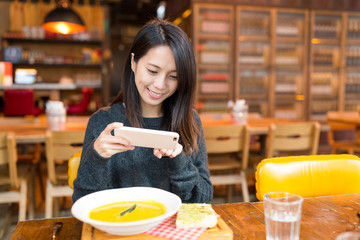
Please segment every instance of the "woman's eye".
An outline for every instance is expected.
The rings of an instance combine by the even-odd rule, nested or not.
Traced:
[[[156,74],[157,72],[150,69],[146,69],[152,74]]]
[[[178,76],[176,75],[170,75],[170,78],[177,80],[178,78]]]

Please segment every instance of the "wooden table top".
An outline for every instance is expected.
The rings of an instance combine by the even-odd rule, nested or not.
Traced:
[[[360,126],[360,113],[355,111],[350,111],[342,112],[330,111],[332,112],[328,112],[327,117],[328,120],[341,123],[346,123],[355,124],[359,126]]]
[[[43,116],[31,118],[11,117],[4,117],[0,118],[0,131],[14,131],[17,143],[35,143],[39,142],[41,143],[45,141],[45,133],[47,129],[46,117],[44,114]],[[283,123],[292,122],[292,120],[281,119],[273,118],[252,118],[250,117],[247,122],[250,130],[250,134],[257,135],[266,135],[268,130],[269,125],[272,123]],[[214,119],[212,115],[200,115],[202,119],[202,123],[205,125],[224,124],[236,124],[230,117],[230,115],[225,113],[218,116],[216,115]],[[90,116],[67,116],[66,121],[66,129],[86,129],[87,123]]]
[[[355,214],[360,210],[360,194],[350,194],[348,195],[328,196],[324,197],[308,198],[304,199],[302,213],[300,235],[300,239],[335,239],[340,233],[348,231],[360,231],[359,220]],[[215,210],[232,230],[234,239],[266,239],[265,226],[262,202],[246,203],[243,202],[239,203],[235,203],[212,205]],[[82,223],[71,216],[66,218],[58,218],[34,220],[23,221],[19,222],[10,239],[12,240],[19,239],[50,239],[51,237],[53,223],[57,221],[63,221],[63,226],[57,235],[58,239],[80,239],[82,232]]]
[[[289,119],[285,119],[266,117],[265,118],[259,117],[254,117],[250,115],[247,120],[247,125],[249,129],[251,135],[266,135],[268,131],[269,126],[272,124],[293,123],[296,122],[305,122],[303,121],[293,120]],[[230,113],[204,113],[199,115],[204,126],[219,125],[237,124],[231,117]],[[326,125],[321,125],[321,131],[328,131],[329,127]]]
[[[45,115],[38,117],[27,118],[17,117],[0,117],[0,131],[11,131],[15,133],[17,143],[36,143],[40,142],[41,143],[45,142],[45,134],[47,129],[47,123],[46,116]],[[90,116],[66,116],[66,130],[73,130],[86,129],[87,123]]]

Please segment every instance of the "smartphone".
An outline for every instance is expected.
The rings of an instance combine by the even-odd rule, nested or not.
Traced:
[[[142,128],[126,127],[122,127],[114,129],[115,136],[120,136],[125,138],[129,141],[131,145],[143,147],[161,149],[174,150],[179,139],[179,134],[175,132],[147,129]]]

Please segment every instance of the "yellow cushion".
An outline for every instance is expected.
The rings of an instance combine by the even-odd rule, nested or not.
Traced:
[[[69,159],[68,164],[68,184],[72,189],[74,188],[73,183],[74,180],[76,179],[77,175],[78,168],[80,163],[81,153],[82,152],[77,152],[79,153],[76,153]]]
[[[277,191],[283,191],[295,193],[303,197],[310,197],[345,194],[356,193],[360,193],[360,160],[357,156],[345,154],[332,154],[330,155],[321,155],[299,156],[284,157],[264,159],[258,164],[256,174],[256,195],[259,200],[263,200],[263,195],[268,192]]]

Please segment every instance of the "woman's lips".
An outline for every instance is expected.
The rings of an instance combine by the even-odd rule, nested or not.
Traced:
[[[149,89],[148,88],[149,95],[154,98],[158,99],[161,98],[162,94],[161,93],[157,93],[153,91],[152,91]]]

